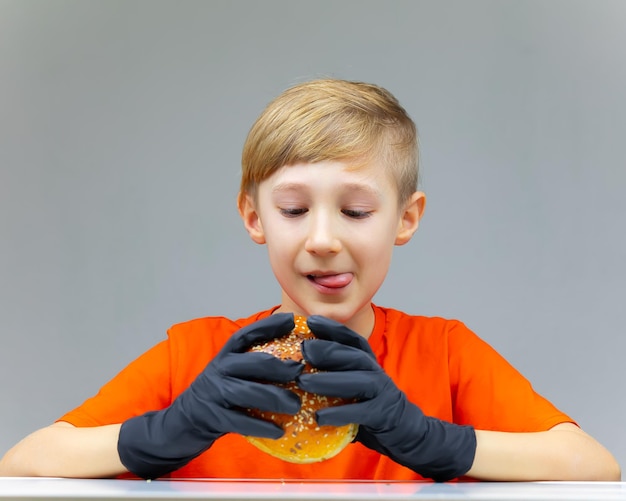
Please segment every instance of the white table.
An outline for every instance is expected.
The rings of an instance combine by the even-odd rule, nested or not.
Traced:
[[[361,501],[436,500],[476,500],[533,501],[578,500],[591,501],[626,500],[626,482],[549,482],[527,483],[479,483],[439,484],[412,482],[324,482],[225,480],[163,480],[153,481],[123,480],[92,480],[45,478],[0,478],[0,500],[33,501],[60,499],[69,501],[104,500],[116,501],[137,500],[158,500],[165,501],[198,500],[258,501],[273,500],[285,501],[306,500],[310,501],[341,500]]]

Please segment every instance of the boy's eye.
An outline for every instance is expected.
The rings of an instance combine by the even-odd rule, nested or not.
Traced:
[[[308,209],[302,208],[280,208],[280,212],[282,216],[289,217],[297,217],[306,213]]]
[[[367,218],[373,213],[370,211],[359,210],[353,209],[342,209],[342,213],[351,218],[360,219]]]

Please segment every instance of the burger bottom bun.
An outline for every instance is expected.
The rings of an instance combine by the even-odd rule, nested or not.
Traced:
[[[294,383],[289,383],[282,386],[295,393],[300,397],[302,404],[300,411],[294,415],[263,412],[257,409],[252,409],[248,411],[252,416],[271,421],[283,428],[285,432],[281,438],[274,439],[246,436],[246,440],[264,452],[287,462],[303,464],[318,462],[326,460],[336,455],[355,439],[358,429],[358,424],[350,424],[343,426],[319,426],[315,419],[315,412],[319,409],[346,403],[344,399],[329,397],[308,393],[301,389]]]

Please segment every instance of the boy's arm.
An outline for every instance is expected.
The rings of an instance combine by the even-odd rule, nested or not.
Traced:
[[[476,430],[477,445],[474,461],[467,475],[480,480],[502,481],[559,480],[592,480],[621,481],[620,467],[612,455],[594,439],[572,423],[562,423],[545,432],[527,433],[512,433]]]
[[[65,422],[58,422],[38,430],[26,437],[7,452],[0,462],[0,476],[56,476],[86,478],[114,477],[127,471],[120,461],[117,447],[120,425],[116,424],[96,427],[79,428]]]

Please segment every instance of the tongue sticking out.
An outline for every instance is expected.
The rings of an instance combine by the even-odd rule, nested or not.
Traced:
[[[343,273],[339,274],[322,276],[311,276],[310,278],[316,283],[325,287],[334,288],[338,288],[343,287],[349,284],[352,280],[352,273]]]

